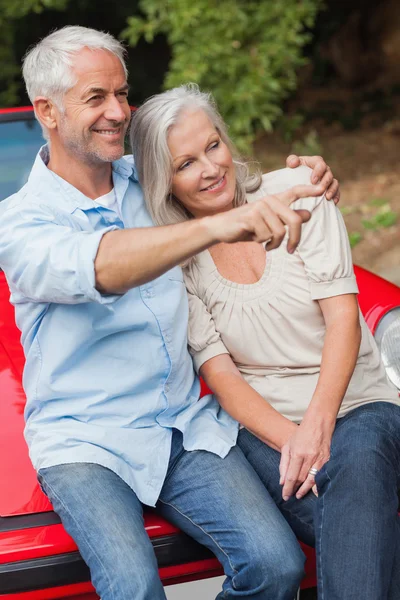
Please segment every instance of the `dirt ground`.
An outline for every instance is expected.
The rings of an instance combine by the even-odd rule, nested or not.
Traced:
[[[400,122],[393,121],[386,126],[364,128],[354,131],[345,131],[336,125],[316,127],[319,150],[341,184],[341,196],[340,207],[344,216],[353,248],[353,256],[354,262],[400,285]],[[282,167],[288,154],[292,151],[293,145],[282,141],[279,137],[274,135],[259,140],[255,147],[256,158],[260,161],[264,171]],[[304,153],[314,148],[305,144],[302,149]]]

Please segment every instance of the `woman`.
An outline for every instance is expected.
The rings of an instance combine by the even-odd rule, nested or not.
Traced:
[[[184,266],[190,306],[189,341],[196,367],[223,406],[242,426],[237,441],[299,538],[316,545],[319,595],[325,600],[395,600],[400,598],[400,525],[397,513],[397,491],[400,486],[400,406],[397,392],[388,381],[373,339],[358,309],[357,290],[346,231],[339,211],[322,197],[298,200],[295,206],[313,211],[310,221],[303,226],[301,242],[295,252],[282,246],[270,252],[254,241],[214,245]],[[150,99],[134,116],[131,135],[138,174],[155,223],[165,224],[213,215],[269,194],[275,194],[310,179],[306,167],[250,177],[245,164],[233,158],[232,147],[223,122],[210,98],[193,86],[183,86]],[[282,223],[275,223],[275,236],[284,235]],[[309,492],[316,484],[318,497]]]

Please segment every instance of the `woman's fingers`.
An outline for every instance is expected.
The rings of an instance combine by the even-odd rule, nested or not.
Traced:
[[[285,478],[282,491],[282,496],[284,501],[288,500],[295,492],[299,486],[301,482],[300,475],[302,469],[303,463],[303,457],[295,457],[291,456],[290,459]]]
[[[287,445],[284,445],[281,450],[281,456],[279,468],[280,478],[279,485],[283,485],[285,481],[286,475],[290,460],[290,453],[289,449]]]
[[[306,478],[303,483],[297,491],[296,494],[296,498],[299,499],[305,496],[315,485],[315,475],[314,475],[309,472]]]
[[[315,478],[316,474],[314,470],[316,469],[317,472],[322,468],[326,461],[327,460],[321,459],[314,462],[308,470],[307,476],[305,477],[304,481],[297,491],[296,494],[296,498],[299,499],[303,497],[312,489],[314,494],[318,496],[318,493],[315,482]],[[309,472],[311,468],[311,473]]]

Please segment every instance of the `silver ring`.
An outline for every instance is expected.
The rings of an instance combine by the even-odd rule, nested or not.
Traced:
[[[313,467],[311,469],[310,467],[309,474],[313,476],[317,475],[318,471],[318,469],[317,469]]]

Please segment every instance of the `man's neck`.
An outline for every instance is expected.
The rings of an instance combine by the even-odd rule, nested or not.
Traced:
[[[59,156],[58,153],[53,153],[50,149],[50,159],[47,165],[48,168],[89,198],[94,199],[98,198],[110,192],[113,186],[112,175],[112,164],[108,162],[93,164],[87,164],[70,156]]]

